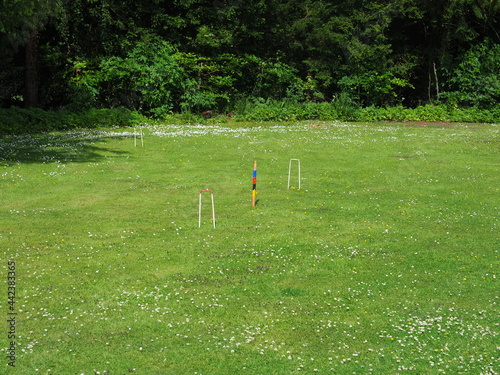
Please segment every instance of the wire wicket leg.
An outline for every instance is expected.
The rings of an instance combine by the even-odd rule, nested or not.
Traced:
[[[138,136],[136,128],[134,128],[134,147],[137,147],[137,136]],[[139,136],[141,140],[141,146],[144,147],[144,142],[143,131],[141,128],[139,135]]]
[[[198,219],[199,229],[201,226],[202,204],[202,194],[206,192],[210,193],[211,197],[212,215],[213,225],[214,229],[216,227],[216,223],[214,205],[214,196],[213,191],[209,190],[201,190],[199,194],[199,221]]]

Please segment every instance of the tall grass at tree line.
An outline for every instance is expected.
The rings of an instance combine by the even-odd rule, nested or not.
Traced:
[[[446,105],[427,105],[414,108],[405,108],[401,106],[378,108],[373,106],[361,108],[346,95],[342,94],[331,102],[299,102],[291,100],[256,100],[244,99],[239,101],[231,108],[221,114],[210,110],[210,119],[204,118],[202,113],[187,111],[181,114],[169,114],[159,119],[148,121],[153,122],[161,121],[180,123],[226,123],[232,120],[239,122],[294,121],[314,120],[327,121],[359,121],[363,122],[392,121],[404,122],[415,121],[438,122],[487,123],[500,123],[500,105],[488,109],[472,107],[468,108],[463,108]],[[74,112],[66,110],[60,111],[47,111],[37,108],[24,109],[16,107],[6,109],[0,109],[0,135],[24,134],[76,129],[81,128],[96,128],[136,126],[148,120],[137,112],[123,108],[103,109],[91,109]]]
[[[417,125],[311,122],[257,124],[243,121],[237,125],[150,125],[142,127],[145,147],[134,147],[134,128],[85,130],[0,138],[2,208],[0,212],[0,271],[6,276],[8,260],[16,260],[17,287],[16,368],[6,366],[7,335],[0,335],[0,366],[4,374],[244,374],[345,373],[370,374],[495,374],[500,371],[498,350],[499,180],[498,167],[499,125]],[[214,190],[217,227],[212,228],[209,197],[203,201],[202,224],[198,229],[198,197],[200,189]],[[290,158],[301,159],[301,189],[296,185],[297,171],[293,168],[290,188],[286,187]],[[257,160],[257,207],[250,206],[253,160]],[[6,317],[7,301],[1,298],[0,310]]]

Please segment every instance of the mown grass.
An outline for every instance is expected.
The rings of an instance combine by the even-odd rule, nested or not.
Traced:
[[[7,322],[1,336],[2,372],[9,374],[285,374],[318,372],[372,374],[499,373],[497,268],[498,260],[499,127],[494,125],[411,126],[400,124],[303,123],[202,126],[157,125],[144,127],[145,147],[134,147],[132,130],[115,129],[6,138],[0,140],[0,156],[2,201],[0,241],[1,270],[7,276],[7,260],[16,260],[16,368],[7,367]],[[212,228],[209,195],[203,196],[203,224],[198,229],[198,197],[200,189],[214,190],[217,228]],[[289,159],[301,159],[301,190],[297,187],[294,167],[291,188],[287,188]],[[258,161],[257,207],[250,206],[253,160]],[[9,309],[6,286],[0,309],[6,320]]]

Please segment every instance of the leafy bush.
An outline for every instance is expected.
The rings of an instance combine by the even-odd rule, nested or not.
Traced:
[[[202,113],[207,110],[224,111],[230,103],[230,97],[235,96],[234,83],[238,74],[236,69],[228,69],[226,62],[232,62],[230,55],[225,55],[221,56],[216,59],[205,57],[191,53],[178,53],[174,56],[184,72],[184,81],[182,85],[183,89],[180,98],[179,107],[184,112]]]
[[[426,105],[415,108],[406,108],[399,106],[384,108],[377,108],[372,106],[361,109],[356,113],[356,120],[369,122],[380,121],[417,121],[436,122],[440,121],[461,122],[496,123],[500,123],[500,106],[498,105],[489,109],[484,109],[476,107],[465,108],[461,108],[442,105]]]
[[[359,109],[359,105],[352,99],[351,95],[346,92],[341,92],[337,97],[336,96],[332,102],[335,109],[339,116],[339,119],[348,121],[356,119],[357,113]]]
[[[291,99],[296,100],[303,99],[306,91],[311,89],[299,79],[295,69],[277,60],[265,60],[253,55],[242,55],[224,54],[213,57],[208,57],[193,53],[180,52],[157,36],[147,35],[135,43],[126,57],[111,56],[95,62],[85,61],[74,62],[73,70],[79,72],[72,80],[74,96],[72,109],[98,104],[108,107],[124,106],[156,118],[164,118],[174,112],[187,112],[200,113],[207,110],[226,112],[234,106],[239,97],[257,98],[261,97],[272,100]]]
[[[288,121],[317,120],[332,121],[336,120],[372,122],[381,121],[424,121],[428,122],[439,121],[490,123],[500,124],[500,105],[487,109],[475,107],[463,108],[428,105],[411,109],[400,106],[385,108],[377,108],[372,106],[361,109],[344,103],[341,105],[337,102],[312,103],[312,102],[301,103],[288,100],[258,100],[254,101],[246,100],[240,100],[234,120],[239,121]],[[93,109],[78,112],[64,111],[46,111],[37,108],[23,109],[16,107],[8,109],[0,109],[0,135],[10,135],[26,133],[36,133],[79,128],[121,127],[137,125],[145,121],[145,117],[136,112],[124,108],[106,109]],[[190,112],[185,112],[181,115],[167,115],[167,119],[176,123],[198,123],[207,121],[197,114]],[[228,121],[227,116],[216,116],[208,121],[218,123]]]
[[[341,119],[337,111],[335,104],[325,102],[319,103],[309,102],[301,103],[290,100],[272,100],[252,102],[247,100],[237,107],[237,112],[236,121],[287,121],[310,120],[334,120]]]
[[[340,116],[338,112],[338,108],[330,103],[325,102],[321,103],[304,103],[303,106],[304,110],[304,114],[303,119],[308,119],[329,120],[336,120],[340,118]]]
[[[381,121],[395,121],[399,122],[410,121],[441,122],[457,122],[500,123],[500,104],[488,110],[476,107],[466,108],[460,108],[443,105],[427,105],[414,108],[406,108],[399,106],[380,108],[373,106],[362,108],[358,107],[346,97],[340,98],[330,103],[314,103],[310,102],[302,103],[281,100],[241,101],[237,111],[236,121],[271,121],[330,120],[372,122]]]
[[[257,102],[262,98],[273,100],[291,99],[296,100],[303,99],[304,84],[297,76],[297,71],[291,67],[279,61],[271,60],[265,60],[253,55],[248,55],[239,56],[231,54],[224,54],[211,58],[191,53],[177,53],[175,57],[185,73],[180,106],[182,110],[200,113],[205,110],[214,110],[218,112],[227,112],[229,108],[241,105],[239,98],[244,97]]]
[[[178,98],[182,93],[184,78],[184,74],[175,57],[176,50],[166,42],[154,36],[147,35],[132,47],[126,58],[111,56],[101,60],[98,64],[89,62],[79,62],[74,66],[81,72],[72,81],[75,87],[76,99],[81,100],[81,96],[91,99],[96,98],[107,107],[115,107],[124,106],[130,109],[137,110],[147,115],[160,118],[172,112]]]
[[[398,96],[398,91],[406,87],[413,88],[413,86],[405,79],[396,76],[391,72],[386,72],[382,74],[373,71],[367,73],[345,76],[339,80],[338,84],[345,92],[349,92],[352,96],[356,96],[362,103],[374,103],[377,105],[382,105],[395,102]]]
[[[500,100],[500,45],[486,41],[485,42],[473,47],[465,53],[463,60],[454,71],[450,73],[448,83],[449,88],[447,92],[442,93],[442,97],[448,99],[451,103],[488,108],[497,104]]]
[[[59,111],[61,112],[47,111],[36,108],[24,109],[16,107],[8,109],[0,109],[0,135],[10,135],[28,133],[37,133],[78,128],[94,128],[120,126],[122,127],[136,125],[144,121],[144,117],[135,112],[130,111],[124,108],[108,109],[93,109],[81,112]]]

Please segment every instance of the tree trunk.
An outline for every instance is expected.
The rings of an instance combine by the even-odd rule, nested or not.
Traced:
[[[38,30],[35,28],[30,34],[26,44],[25,57],[25,107],[36,107],[38,104],[38,80],[37,57],[38,35]]]
[[[437,71],[435,62],[433,62],[433,67],[435,83],[436,95],[436,99],[439,100],[440,98],[439,83]]]

